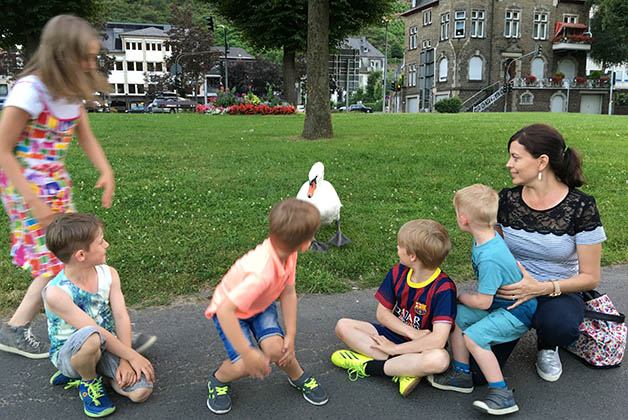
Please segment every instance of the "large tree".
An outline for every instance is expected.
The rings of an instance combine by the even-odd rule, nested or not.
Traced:
[[[329,0],[309,0],[308,15],[308,42],[307,65],[307,92],[308,98],[306,106],[306,115],[302,137],[309,139],[314,139],[333,136],[333,129],[331,120],[329,86],[329,67],[327,58],[329,54]]]
[[[308,21],[307,17],[308,7],[308,0],[279,1],[275,0],[205,0],[215,6],[217,12],[240,30],[246,41],[259,50],[283,49],[284,98],[293,105],[296,101],[296,71],[295,58],[297,52],[306,50]],[[334,46],[347,36],[356,34],[364,27],[379,23],[382,16],[390,12],[396,1],[392,0],[331,0],[329,7],[329,44]]]
[[[591,56],[594,60],[601,62],[605,66],[628,62],[628,1],[624,0],[593,0],[594,14],[591,20],[591,29],[593,37]]]
[[[60,14],[73,14],[84,18],[95,26],[101,26],[105,13],[105,0],[32,0],[26,3],[22,0],[3,0],[0,4],[0,10],[2,10],[2,17],[0,21],[0,48],[13,52],[17,44],[22,46],[21,53],[23,61],[27,61],[37,48],[42,28],[50,18]]]

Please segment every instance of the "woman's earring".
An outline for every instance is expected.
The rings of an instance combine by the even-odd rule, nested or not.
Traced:
[[[542,173],[540,170],[538,173],[538,180],[541,181],[542,179]]]

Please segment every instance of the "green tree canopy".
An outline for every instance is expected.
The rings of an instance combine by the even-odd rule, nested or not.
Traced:
[[[592,2],[595,8],[595,12],[591,20],[591,29],[593,37],[591,56],[594,60],[601,62],[605,66],[628,62],[628,1],[624,0],[593,0]]]

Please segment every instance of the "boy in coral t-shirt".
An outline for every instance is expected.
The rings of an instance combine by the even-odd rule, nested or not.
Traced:
[[[226,349],[228,357],[211,376],[208,382],[209,395],[206,406],[216,414],[228,413],[231,408],[231,400],[228,393],[231,381],[248,376],[262,379],[271,372],[269,362],[274,362],[288,375],[290,384],[300,390],[307,401],[315,405],[324,405],[329,398],[314,377],[303,371],[295,357],[294,345],[296,332],[297,300],[295,289],[295,273],[297,252],[304,252],[309,248],[312,239],[320,224],[320,214],[314,205],[297,199],[288,199],[273,206],[269,218],[269,238],[235,262],[215,290],[210,304],[205,312],[206,317],[213,320]],[[285,336],[279,323],[275,301],[279,297],[286,328]],[[251,332],[260,347],[254,346]]]

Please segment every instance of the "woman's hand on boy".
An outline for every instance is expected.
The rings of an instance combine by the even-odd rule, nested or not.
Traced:
[[[271,373],[270,361],[268,357],[263,354],[260,350],[254,348],[250,348],[250,350],[242,354],[242,359],[245,365],[245,369],[248,375],[258,379],[262,379]]]
[[[284,339],[282,349],[282,356],[278,362],[278,365],[281,367],[287,366],[295,357],[295,349],[294,338],[287,335]]]

